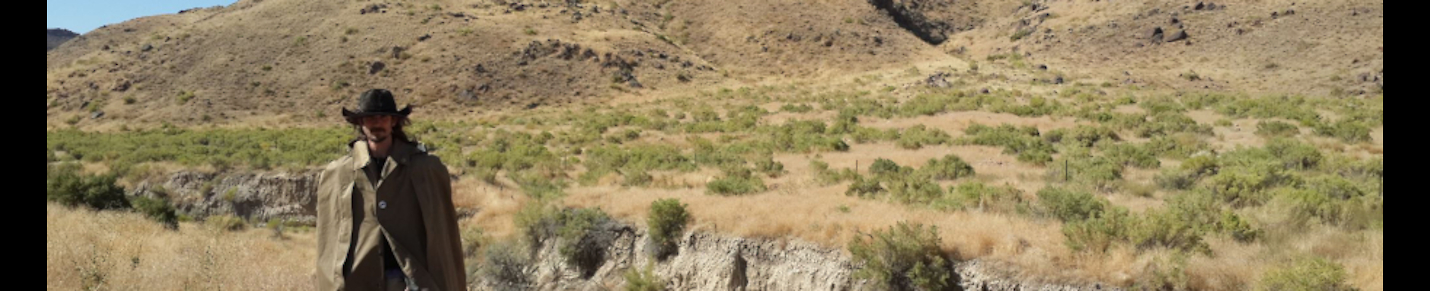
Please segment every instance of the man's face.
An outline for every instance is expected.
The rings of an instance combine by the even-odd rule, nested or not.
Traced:
[[[381,116],[373,116],[365,117],[359,120],[361,127],[369,142],[376,143],[382,143],[391,138],[392,129],[395,125],[395,119],[391,116],[379,115]]]

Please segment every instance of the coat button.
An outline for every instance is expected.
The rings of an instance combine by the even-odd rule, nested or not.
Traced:
[[[382,210],[385,210],[387,207],[387,202],[385,201],[380,201],[378,205],[378,208]]]

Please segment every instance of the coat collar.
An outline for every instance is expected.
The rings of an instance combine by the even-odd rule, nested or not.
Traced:
[[[405,141],[395,140],[388,159],[390,163],[389,167],[392,167],[391,163],[394,162],[399,165],[406,165],[410,163],[412,157],[422,152],[413,144]],[[368,166],[371,162],[371,157],[366,141],[357,141],[352,144],[350,150],[350,156],[353,158],[352,165],[353,170],[359,170]]]

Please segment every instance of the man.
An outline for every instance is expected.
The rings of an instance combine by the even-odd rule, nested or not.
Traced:
[[[385,90],[373,90],[362,94],[356,111],[342,110],[347,122],[355,127],[358,136],[347,155],[328,165],[321,175],[317,194],[318,240],[317,284],[319,291],[466,291],[466,277],[455,211],[451,197],[451,180],[446,168],[438,158],[428,155],[411,140],[402,129],[409,124],[410,106],[398,111],[393,95]]]

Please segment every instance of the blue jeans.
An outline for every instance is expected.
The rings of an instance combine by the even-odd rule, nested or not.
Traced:
[[[412,288],[410,280],[408,280],[402,271],[394,269],[386,271],[386,282],[385,291],[400,291],[417,290],[416,288]]]

